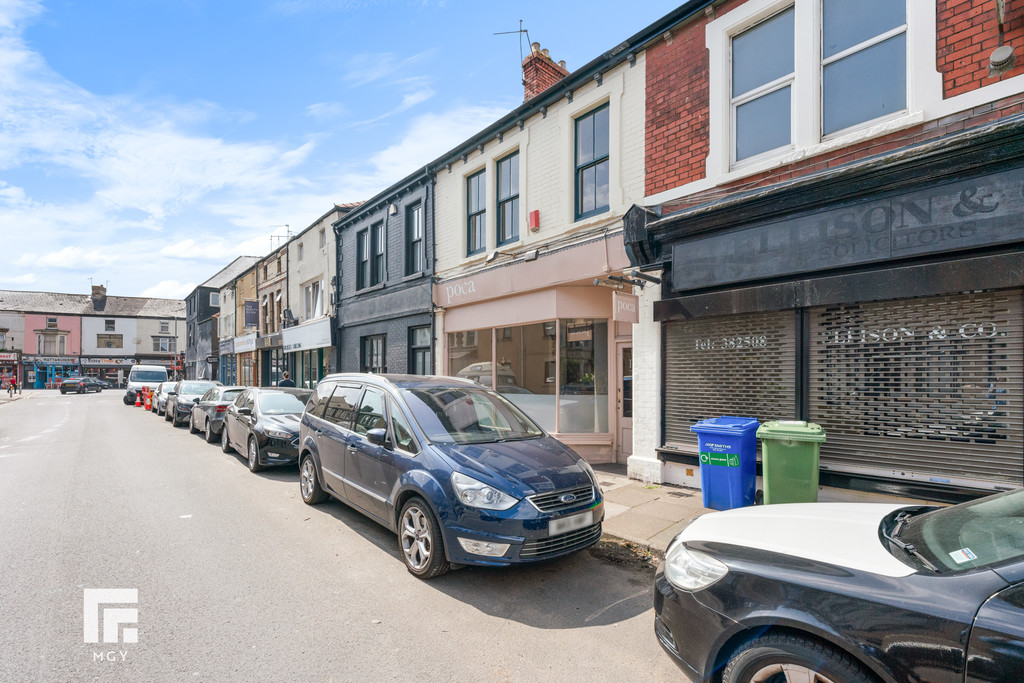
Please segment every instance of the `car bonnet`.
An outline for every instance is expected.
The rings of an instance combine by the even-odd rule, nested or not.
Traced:
[[[750,507],[706,514],[696,519],[678,535],[677,540],[728,544],[768,551],[892,577],[902,577],[915,573],[915,569],[895,558],[884,546],[879,535],[879,524],[886,515],[907,505],[901,504],[809,503]]]

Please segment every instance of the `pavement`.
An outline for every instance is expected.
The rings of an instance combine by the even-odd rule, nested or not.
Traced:
[[[694,518],[711,511],[703,506],[701,491],[672,485],[647,483],[628,478],[625,464],[604,464],[593,466],[604,494],[605,518],[603,526],[604,535],[635,543],[647,550],[653,555],[661,558],[674,536]]]

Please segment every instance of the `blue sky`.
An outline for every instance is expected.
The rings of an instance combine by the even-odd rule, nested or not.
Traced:
[[[458,144],[523,102],[518,36],[493,33],[518,30],[520,18],[533,39],[573,71],[678,6],[676,1],[623,2],[618,0],[492,2],[463,0],[0,0],[0,242],[6,256],[0,270],[0,288],[88,294],[90,282],[107,284],[109,295],[182,297],[238,255],[267,254],[274,235],[301,231],[336,204],[367,199]]]

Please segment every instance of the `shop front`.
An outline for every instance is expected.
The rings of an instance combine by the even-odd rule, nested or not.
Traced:
[[[219,342],[218,352],[219,354],[219,381],[225,385],[233,385],[237,384],[237,359],[234,342],[234,338]]]
[[[259,356],[259,386],[277,386],[286,368],[281,332],[268,335],[261,336],[257,340],[257,348]]]
[[[626,431],[630,417],[632,320],[616,320],[617,297],[623,293],[594,284],[594,274],[566,283],[565,274],[604,257],[604,243],[577,247],[542,259],[481,272],[468,277],[441,282],[435,285],[435,303],[445,311],[437,317],[441,345],[439,362],[444,374],[469,379],[493,388],[523,410],[541,426],[592,462],[616,462],[628,454],[632,441]],[[550,283],[551,277],[559,277],[559,283]]]
[[[24,377],[23,386],[38,389],[56,389],[64,378],[81,376],[81,365],[77,356],[59,356],[27,355],[23,357]]]
[[[281,334],[283,352],[286,356],[291,377],[297,387],[314,388],[320,379],[331,372],[333,343],[332,338],[333,318],[325,317],[295,326],[282,329]]]
[[[257,377],[256,372],[256,346],[257,334],[254,332],[234,338],[234,346],[236,357],[236,363],[237,381],[239,385],[248,386],[256,386]]]
[[[81,357],[81,365],[83,374],[94,378],[107,381],[118,387],[122,386],[132,365],[137,361],[133,358]],[[150,365],[150,361],[139,361]]]
[[[1009,152],[996,168],[958,157],[911,168],[893,164],[856,177],[832,178],[832,183],[781,189],[773,195],[663,217],[647,226],[671,258],[671,277],[653,308],[663,339],[663,403],[660,457],[665,463],[665,482],[692,483],[698,454],[696,435],[688,430],[697,420],[724,415],[808,420],[824,427],[828,440],[821,445],[821,484],[838,488],[893,493],[944,501],[1024,484],[1024,250],[1024,165],[1011,166]]]
[[[11,381],[16,381],[21,385],[20,376],[20,361],[18,352],[0,352],[0,387],[6,388]]]

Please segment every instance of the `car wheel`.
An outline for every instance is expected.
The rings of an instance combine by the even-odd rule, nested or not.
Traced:
[[[247,456],[248,466],[251,472],[258,472],[264,469],[263,465],[259,462],[260,458],[259,448],[255,438],[256,437],[250,436],[247,449]]]
[[[131,405],[132,402],[128,400],[127,392],[123,398],[123,402],[127,407],[127,405]]]
[[[205,430],[205,438],[208,443],[212,443],[216,440],[217,434],[213,430],[212,421],[207,418]]]
[[[66,395],[66,391],[63,387],[59,390],[62,395]],[[125,402],[126,402],[127,405],[127,399]]]
[[[429,579],[443,574],[449,571],[450,565],[445,556],[439,526],[429,506],[420,497],[412,497],[402,508],[399,526],[399,544],[403,559],[409,572],[422,579]]]
[[[306,504],[315,505],[324,502],[328,495],[323,490],[319,483],[314,462],[312,456],[307,455],[302,461],[300,468],[300,490],[302,499]]]
[[[722,683],[746,683],[801,680],[811,683],[867,683],[873,679],[848,655],[826,643],[796,635],[782,634],[771,634],[756,639],[744,645],[733,655],[722,675]]]
[[[224,453],[231,453],[233,450],[232,446],[231,446],[226,425],[223,425],[221,432],[221,448]]]
[[[189,424],[189,433],[192,434],[198,433],[199,431],[195,424],[194,411],[190,413]]]
[[[170,421],[172,416],[172,412],[169,405],[165,409],[164,413],[164,417],[165,421]]]

